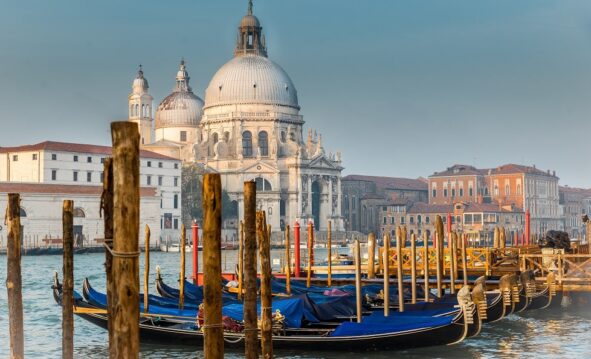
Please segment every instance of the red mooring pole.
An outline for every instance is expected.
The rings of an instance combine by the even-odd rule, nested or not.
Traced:
[[[199,241],[198,234],[198,225],[196,221],[194,221],[191,228],[192,228],[193,251],[193,282],[195,285],[199,285],[198,272],[198,245]]]
[[[295,273],[294,273],[296,278],[300,278],[301,274],[300,269],[301,271],[300,252],[300,225],[298,221],[296,221],[294,225],[294,246],[295,268]]]
[[[525,245],[529,245],[530,243],[530,224],[531,226],[530,219],[530,213],[529,209],[527,209],[525,215]]]
[[[518,242],[518,232],[517,229],[514,233],[514,246],[517,247],[519,243]]]

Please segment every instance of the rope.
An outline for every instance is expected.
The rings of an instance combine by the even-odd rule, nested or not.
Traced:
[[[235,344],[243,340],[244,338],[243,336],[241,337],[236,338],[238,339],[233,340],[227,339],[225,335],[223,338],[225,342],[232,344]]]
[[[223,324],[221,323],[217,323],[219,324],[205,324],[200,327],[200,328],[204,330],[204,329],[211,328],[223,328]]]
[[[113,250],[112,248],[105,243],[103,243],[103,245],[110,253],[113,257],[126,258],[135,258],[139,256],[140,255],[140,251],[130,252],[122,252]]]

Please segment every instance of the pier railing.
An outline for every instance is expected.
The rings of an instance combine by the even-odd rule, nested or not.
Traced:
[[[531,254],[522,254],[520,257],[520,270],[534,270],[536,273],[536,280],[541,281],[546,281],[549,273],[553,273],[558,286],[562,287],[562,290],[573,291],[591,291],[591,254],[574,254],[566,253],[562,250],[555,250],[543,253]]]

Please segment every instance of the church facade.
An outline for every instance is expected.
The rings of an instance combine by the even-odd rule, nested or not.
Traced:
[[[141,68],[133,84],[129,98],[129,120],[138,123],[143,147],[149,150],[182,160],[185,165],[200,165],[208,172],[219,173],[222,178],[222,186],[237,207],[239,219],[243,217],[243,185],[245,181],[255,181],[257,185],[257,209],[266,211],[268,222],[276,231],[299,220],[301,225],[312,221],[317,230],[326,230],[330,220],[333,230],[344,230],[341,212],[341,173],[343,169],[340,153],[325,152],[321,135],[310,129],[305,131],[295,86],[287,73],[267,56],[267,48],[259,19],[253,13],[250,0],[248,10],[240,22],[234,56],[215,73],[205,92],[204,100],[194,94],[189,84],[190,78],[183,60],[180,65],[173,93],[166,97],[159,105],[152,121],[152,98],[149,94],[149,87]]]

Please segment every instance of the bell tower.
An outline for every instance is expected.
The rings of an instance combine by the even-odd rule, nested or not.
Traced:
[[[148,92],[149,87],[148,82],[144,77],[142,66],[140,64],[136,77],[133,82],[132,91],[128,96],[129,110],[129,120],[138,124],[140,136],[140,145],[147,145],[153,142],[152,127],[153,120],[152,117],[152,109],[153,97]]]
[[[249,0],[247,14],[242,19],[240,23],[236,47],[234,52],[235,56],[239,56],[249,54],[253,54],[266,57],[267,56],[267,52],[264,35],[262,35],[262,28],[257,17],[253,15],[253,5],[252,0]]]

